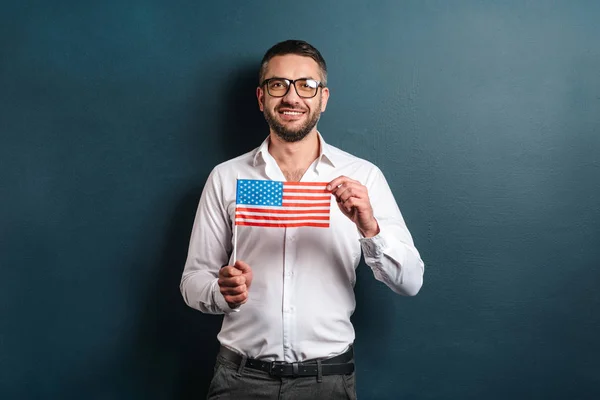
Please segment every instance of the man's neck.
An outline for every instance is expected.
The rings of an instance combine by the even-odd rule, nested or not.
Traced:
[[[275,160],[281,170],[289,181],[299,181],[301,177],[311,164],[319,155],[320,149],[320,145],[316,128],[303,139],[297,142],[286,142],[271,131],[268,150]]]

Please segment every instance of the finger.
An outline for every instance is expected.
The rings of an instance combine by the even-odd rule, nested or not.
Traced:
[[[246,273],[251,272],[251,268],[248,264],[243,261],[239,260],[237,260],[234,265],[235,268],[242,273]]]
[[[341,187],[336,191],[335,196],[338,202],[342,201],[342,202],[347,200],[352,197],[357,197],[355,198],[363,199],[367,197],[367,192],[365,187],[359,184],[354,184],[346,186],[345,185]]]
[[[335,196],[338,202],[343,202],[347,200],[351,197],[358,197],[357,190],[356,188],[352,187],[341,186],[335,194]]]
[[[342,193],[350,188],[354,190],[362,190],[363,186],[360,182],[357,181],[347,180],[336,187],[332,189],[331,193],[335,196],[337,197]]]
[[[235,287],[243,285],[247,284],[246,283],[246,279],[245,277],[240,275],[240,276],[228,278],[220,278],[218,279],[218,283],[220,287],[226,286],[227,287]]]
[[[338,202],[338,204],[341,210],[345,213],[349,215],[352,213],[352,209],[353,207],[348,202]]]
[[[228,278],[231,277],[238,276],[242,274],[242,272],[236,268],[232,266],[227,266],[222,268],[219,272],[219,276]]]
[[[340,204],[345,210],[349,212],[354,208],[358,209],[359,210],[364,207],[364,202],[354,197],[351,197],[346,200],[342,202],[340,202]]]
[[[338,178],[336,178],[327,184],[327,190],[331,190],[332,193],[334,193],[341,188],[347,186],[354,185],[358,185],[362,184],[358,181],[356,181],[345,176],[341,176]]]
[[[246,292],[238,295],[228,296],[230,295],[224,296],[224,298],[227,303],[238,305],[245,303],[248,297],[248,293]]]
[[[332,191],[339,187],[341,185],[351,182],[357,182],[347,177],[342,175],[328,183],[327,188],[327,190],[331,190]]]
[[[371,208],[370,202],[366,199],[362,199],[354,197],[349,197],[346,201],[338,203],[340,207],[344,209],[346,212],[351,213],[352,210],[355,210],[360,213],[372,213]]]
[[[224,296],[227,295],[238,295],[243,293],[247,291],[247,289],[246,285],[239,285],[241,286],[231,287],[222,286],[220,287],[220,291]]]

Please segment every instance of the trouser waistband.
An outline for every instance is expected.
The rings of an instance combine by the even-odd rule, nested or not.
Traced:
[[[239,368],[244,361],[242,368],[249,368],[266,372],[273,376],[284,377],[315,376],[349,374],[354,372],[355,366],[353,360],[354,355],[352,346],[345,353],[329,358],[303,361],[291,363],[276,361],[269,362],[245,357],[221,345],[219,353],[223,358],[233,363]]]

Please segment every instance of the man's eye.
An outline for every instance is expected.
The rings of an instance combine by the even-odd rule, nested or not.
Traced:
[[[275,81],[270,83],[269,87],[273,89],[279,89],[285,86],[284,85],[282,82],[278,81]]]

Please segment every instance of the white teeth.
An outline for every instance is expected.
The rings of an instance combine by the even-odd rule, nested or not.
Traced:
[[[282,113],[285,115],[300,115],[303,113],[299,112],[295,112],[285,111]]]

